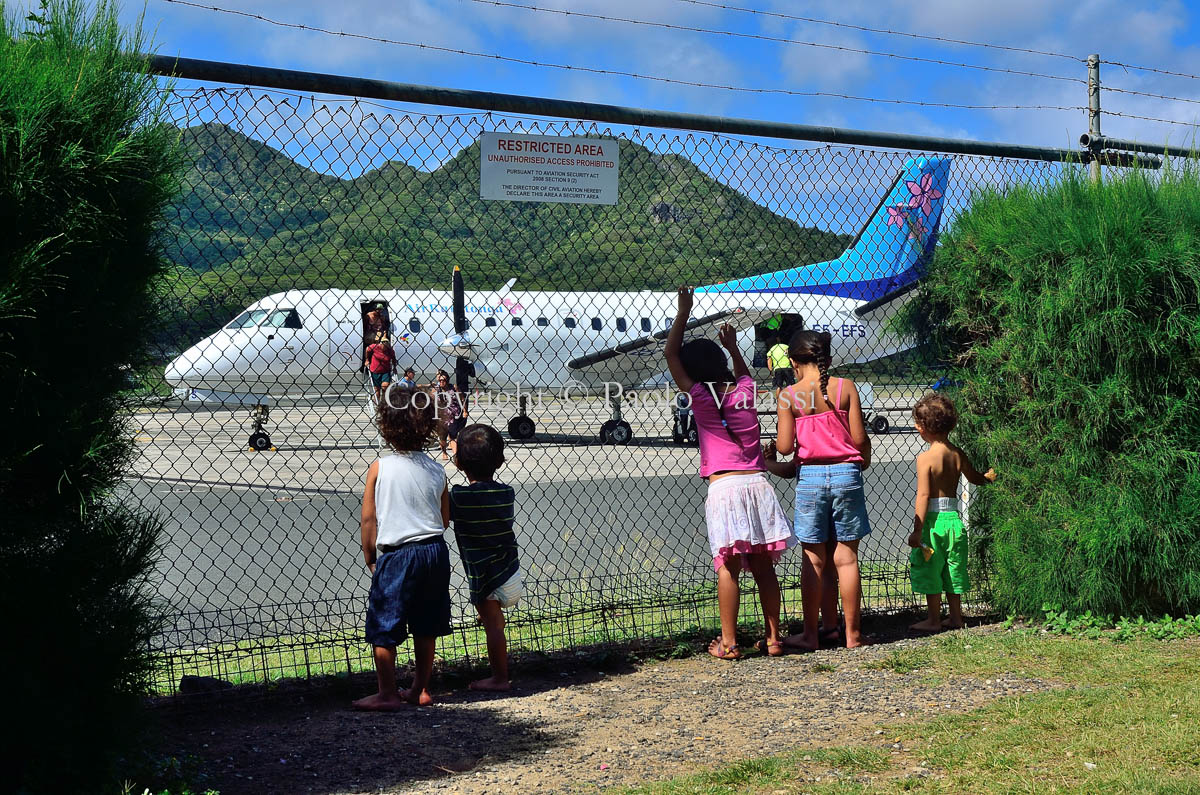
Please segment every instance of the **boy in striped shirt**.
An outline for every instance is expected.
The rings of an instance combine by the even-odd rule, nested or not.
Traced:
[[[509,687],[507,649],[502,608],[514,606],[523,592],[517,544],[513,530],[515,493],[512,487],[493,481],[494,473],[504,461],[502,437],[494,428],[485,424],[473,424],[460,431],[455,458],[456,466],[467,475],[469,486],[453,486],[450,493],[450,511],[456,540],[470,589],[470,600],[476,607],[485,630],[491,677],[472,682],[469,687],[474,690],[507,691]]]

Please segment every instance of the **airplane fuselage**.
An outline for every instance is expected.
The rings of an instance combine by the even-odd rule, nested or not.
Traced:
[[[363,389],[364,308],[383,302],[387,304],[392,338],[400,370],[412,366],[420,383],[428,383],[440,368],[453,372],[455,358],[446,352],[445,341],[455,334],[451,291],[369,290],[329,290],[284,291],[256,302],[230,324],[183,352],[167,369],[166,378],[174,387],[279,396],[313,393],[359,395]],[[557,389],[574,384],[598,389],[613,381],[627,388],[666,382],[661,343],[640,349],[636,365],[615,373],[604,368],[571,368],[569,363],[589,353],[642,339],[669,328],[677,310],[674,292],[465,291],[465,306],[476,371],[473,385],[497,391],[516,387]],[[835,362],[867,361],[904,348],[903,343],[883,329],[881,321],[859,318],[854,310],[862,303],[851,299],[799,293],[696,293],[692,318],[740,309],[799,315],[804,328],[830,331]],[[754,359],[756,338],[751,329],[739,333],[739,345],[748,364]]]

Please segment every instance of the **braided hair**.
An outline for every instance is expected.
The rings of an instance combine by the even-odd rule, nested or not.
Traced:
[[[829,368],[832,364],[831,347],[831,333],[805,330],[795,333],[789,342],[788,351],[789,358],[796,364],[815,364],[819,370],[821,392],[826,403],[834,409],[840,408],[834,405],[828,396]]]
[[[718,397],[715,393],[717,384],[736,384],[736,378],[730,370],[724,350],[714,341],[707,339],[696,339],[686,343],[681,347],[679,357],[685,371],[693,381],[710,385],[723,427],[731,438],[737,443],[737,437],[727,423],[724,413],[724,395]]]

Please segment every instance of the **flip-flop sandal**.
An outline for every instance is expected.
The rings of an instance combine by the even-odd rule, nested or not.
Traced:
[[[764,639],[756,642],[755,647],[758,651],[762,652],[771,657],[777,657],[784,656],[786,650],[781,641],[769,642]]]
[[[741,659],[742,654],[740,646],[736,644],[728,647],[724,646],[720,638],[716,638],[710,644],[707,651],[710,655],[719,659],[732,661]]]

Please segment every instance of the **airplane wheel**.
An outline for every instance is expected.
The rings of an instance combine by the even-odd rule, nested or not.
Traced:
[[[627,445],[632,438],[632,429],[630,425],[623,421],[614,423],[608,434],[608,443],[616,445]]]
[[[511,419],[508,424],[508,431],[511,438],[519,440],[525,440],[533,438],[536,430],[535,423],[528,416],[519,416]]]
[[[870,425],[873,432],[879,434],[886,433],[889,429],[890,425],[887,417],[883,415],[878,415],[872,419]]]
[[[602,424],[599,430],[599,439],[602,444],[609,444],[611,440],[610,436],[615,424],[611,419]]]
[[[266,433],[260,432],[256,432],[249,437],[249,446],[253,449],[259,451],[268,450],[271,446],[271,442],[269,437]]]

